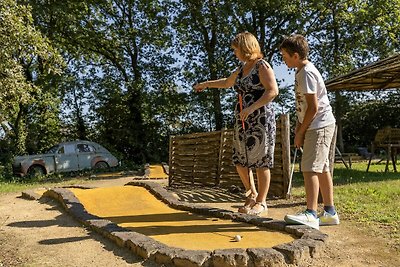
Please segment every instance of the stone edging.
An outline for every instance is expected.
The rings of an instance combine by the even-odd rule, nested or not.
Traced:
[[[38,194],[33,190],[24,190],[26,191],[22,191],[21,197],[28,200],[36,200],[40,199],[41,196],[42,198],[42,195]]]
[[[42,197],[50,197],[59,201],[68,213],[81,223],[115,242],[119,246],[128,248],[134,253],[143,258],[152,260],[159,264],[187,267],[196,266],[208,267],[215,266],[287,266],[287,264],[299,264],[310,258],[316,258],[325,246],[328,236],[315,229],[302,225],[288,225],[283,221],[243,214],[221,209],[179,201],[172,194],[159,184],[151,182],[135,181],[126,184],[128,185],[144,187],[166,204],[175,209],[188,211],[208,216],[247,223],[273,230],[284,231],[299,238],[289,243],[277,245],[272,248],[224,249],[211,251],[199,250],[187,250],[179,248],[170,247],[145,235],[125,229],[110,221],[88,213],[73,193],[65,188],[50,189],[44,193]]]

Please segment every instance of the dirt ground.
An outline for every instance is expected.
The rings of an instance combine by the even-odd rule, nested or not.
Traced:
[[[0,266],[115,266],[159,266],[150,261],[144,261],[132,253],[127,249],[118,247],[114,243],[91,231],[86,229],[67,214],[56,201],[49,199],[38,201],[23,200],[20,193],[13,193],[0,195]],[[320,230],[330,235],[327,247],[319,258],[301,266],[398,266],[400,252],[392,247],[392,243],[383,236],[377,236],[358,226],[356,222],[342,220],[341,225],[332,227],[324,227]],[[192,190],[176,190],[178,196],[187,201],[203,203],[216,207],[235,210],[239,202],[228,194],[215,195],[215,191],[203,194],[199,191]],[[269,216],[282,219],[285,213],[297,211],[304,204],[299,200],[286,201],[280,200],[269,201]],[[105,186],[120,185],[129,182],[132,178],[123,178],[119,179],[95,181],[89,185],[96,186]]]

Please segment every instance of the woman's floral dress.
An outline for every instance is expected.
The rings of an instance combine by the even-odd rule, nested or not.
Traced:
[[[274,161],[274,153],[276,129],[275,115],[271,102],[264,106],[258,109],[253,113],[248,116],[244,123],[245,127],[245,132],[243,129],[241,120],[239,116],[240,110],[240,104],[238,100],[235,109],[234,141],[233,150],[233,162],[242,166],[252,168],[272,168]],[[265,90],[260,81],[259,74],[259,67],[262,63],[269,69],[269,65],[263,60],[259,60],[247,76],[243,76],[243,67],[242,65],[235,83],[234,88],[238,93],[242,95],[243,109],[249,106],[259,99],[264,94]]]

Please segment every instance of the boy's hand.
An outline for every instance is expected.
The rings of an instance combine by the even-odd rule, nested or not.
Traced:
[[[301,132],[296,132],[294,142],[295,147],[297,148],[301,148],[303,146],[304,142],[304,134],[300,133]]]

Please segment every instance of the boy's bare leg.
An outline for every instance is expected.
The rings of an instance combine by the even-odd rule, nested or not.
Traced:
[[[291,224],[304,224],[316,229],[319,229],[320,220],[317,217],[318,199],[319,187],[319,183],[318,174],[314,172],[303,172],[307,204],[307,210],[301,213],[294,215],[286,215],[284,219],[287,222]]]
[[[330,172],[326,172],[318,174],[319,182],[319,184],[323,200],[324,206],[334,206],[333,193],[333,183],[332,178]]]
[[[306,193],[307,209],[317,211],[318,205],[319,184],[319,181],[317,173],[313,172],[303,172],[305,188]]]
[[[320,219],[320,225],[336,225],[340,224],[340,222],[339,217],[334,207],[333,192],[333,183],[332,178],[330,172],[319,173],[318,175],[321,193],[322,195],[324,206],[324,212],[320,214],[319,221]]]

